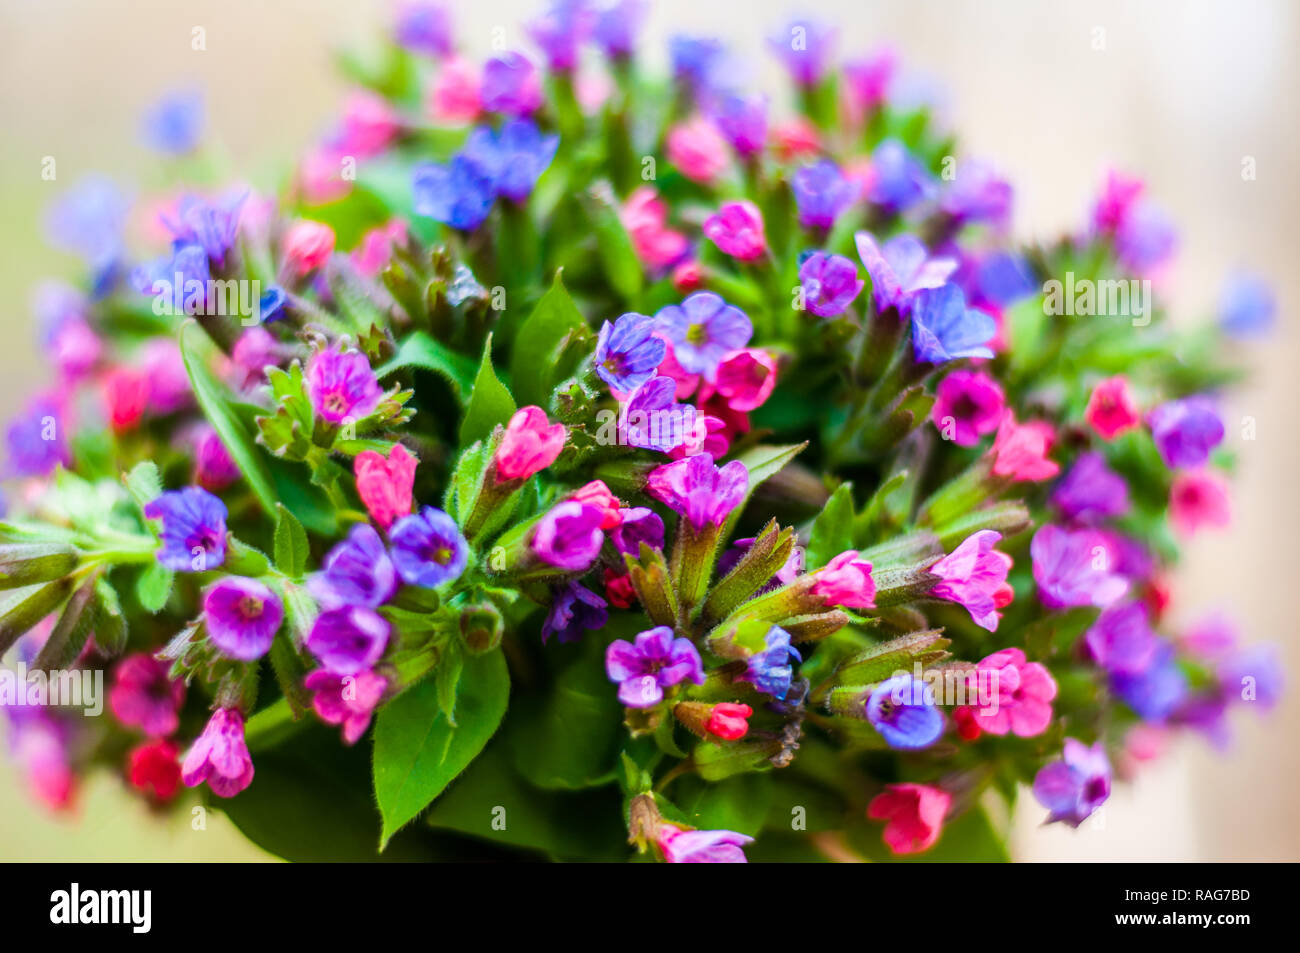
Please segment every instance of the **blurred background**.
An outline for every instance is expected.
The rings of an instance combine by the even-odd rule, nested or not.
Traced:
[[[744,4],[662,0],[653,4],[641,45],[652,68],[666,67],[666,37],[679,32],[726,36],[767,89],[782,82],[763,39],[796,12],[838,23],[843,55],[892,44],[914,74],[909,84],[939,93],[964,153],[994,159],[1017,185],[1016,232],[1028,240],[1078,228],[1107,165],[1146,176],[1152,194],[1182,226],[1181,252],[1161,291],[1183,321],[1208,320],[1227,272],[1244,267],[1273,281],[1281,315],[1272,337],[1252,351],[1257,376],[1228,402],[1228,446],[1241,461],[1231,530],[1197,538],[1174,585],[1174,623],[1221,608],[1237,619],[1247,640],[1279,642],[1292,689],[1300,650],[1290,546],[1300,525],[1300,499],[1293,489],[1300,462],[1294,412],[1300,397],[1296,314],[1300,304],[1300,129],[1293,120],[1300,91],[1300,6],[1284,0],[1155,0],[1108,2],[881,0],[749,0]],[[178,186],[139,140],[140,115],[161,93],[182,87],[204,91],[215,174],[269,187],[283,180],[295,156],[327,128],[346,91],[332,64],[338,48],[366,49],[389,23],[391,5],[380,0],[0,0],[0,338],[0,418],[7,419],[48,374],[37,354],[29,303],[32,286],[45,275],[75,276],[73,260],[43,245],[40,210],[84,173],[103,171],[141,195]],[[1115,795],[1082,829],[1039,828],[1044,812],[1026,796],[1012,824],[1014,855],[1021,860],[1300,860],[1300,814],[1292,807],[1300,775],[1300,691],[1268,716],[1235,711],[1233,746],[1222,753],[1189,736]],[[156,819],[109,776],[91,779],[71,817],[53,819],[28,799],[9,765],[0,757],[0,860],[236,860],[268,858],[216,815],[197,833],[186,811]],[[478,59],[488,54],[496,30],[510,48],[525,46],[521,22],[540,8],[536,0],[483,0],[451,4],[463,46]],[[1240,419],[1256,421],[1256,440],[1243,440]],[[56,159],[57,179],[41,178],[46,156]],[[1256,179],[1241,176],[1245,157],[1255,159]],[[206,49],[192,48],[199,27]]]

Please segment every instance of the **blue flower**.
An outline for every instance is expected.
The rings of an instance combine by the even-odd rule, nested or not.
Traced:
[[[194,89],[169,93],[152,106],[145,114],[143,126],[143,136],[148,145],[161,152],[180,155],[193,151],[197,145],[201,134],[204,118],[204,107],[202,95]]]
[[[1183,703],[1188,693],[1188,685],[1186,677],[1175,661],[1172,648],[1166,644],[1159,648],[1148,665],[1139,672],[1112,672],[1111,681],[1113,689],[1144,721],[1162,723]]]
[[[462,230],[473,230],[487,217],[495,196],[493,180],[481,167],[466,157],[458,154],[448,164],[422,163],[416,166],[413,179],[414,212]]]
[[[1235,338],[1248,338],[1264,334],[1272,327],[1276,314],[1276,298],[1269,284],[1257,276],[1245,274],[1238,274],[1231,277],[1225,286],[1219,303],[1218,316],[1219,325],[1224,332]]]
[[[666,355],[667,346],[664,340],[653,335],[658,325],[654,318],[636,313],[627,313],[620,316],[612,325],[606,320],[599,333],[594,361],[597,374],[613,389],[625,393],[632,391],[653,377]]]
[[[944,722],[943,717],[933,703],[933,688],[907,674],[898,674],[878,685],[869,697],[865,707],[867,719],[892,747],[902,749],[921,749],[929,746],[942,734]]]
[[[925,169],[898,140],[889,139],[880,143],[872,155],[871,165],[874,175],[868,197],[871,202],[890,212],[901,212],[929,196],[933,190],[933,179]]]
[[[160,519],[163,523],[158,535],[161,545],[156,555],[159,564],[175,571],[204,571],[218,568],[223,564],[226,550],[226,526],[227,508],[219,498],[199,487],[186,487],[180,490],[164,492],[144,508],[144,515],[149,519]]]
[[[791,184],[797,204],[799,221],[804,227],[831,228],[840,213],[858,197],[858,186],[843,175],[836,164],[828,159],[823,159],[811,165],[800,168],[792,177]]]
[[[539,178],[554,158],[559,142],[558,135],[542,135],[535,123],[527,119],[515,119],[504,124],[499,133],[486,126],[477,127],[471,134],[460,154],[474,164],[492,181],[495,195],[520,203],[527,199]]]
[[[200,198],[188,196],[181,201],[177,210],[177,217],[174,221],[164,217],[164,223],[172,235],[174,242],[182,244],[197,244],[204,249],[211,264],[217,267],[224,265],[226,255],[234,244],[237,234],[241,210],[249,194],[244,191],[230,196],[218,203],[210,203]]]
[[[570,642],[579,639],[584,630],[592,630],[604,627],[608,619],[607,604],[605,599],[576,582],[570,582],[564,587],[554,591],[551,609],[542,626],[542,639],[544,644],[553,635],[557,635],[560,642]]]
[[[770,695],[779,700],[784,700],[790,689],[793,671],[790,659],[802,661],[800,653],[790,645],[790,634],[778,626],[772,626],[765,637],[766,648],[761,652],[749,657],[747,672],[739,678],[751,683],[760,691]]]
[[[997,333],[994,318],[981,310],[967,308],[963,292],[953,283],[937,289],[926,289],[918,292],[914,300],[912,318],[912,334],[914,355],[917,362],[939,363],[966,357],[992,358],[995,354],[985,345]]]
[[[123,248],[122,236],[130,203],[120,189],[110,180],[96,175],[79,180],[68,192],[58,198],[49,208],[45,223],[50,242],[56,247],[78,254],[99,274],[111,271]]]
[[[468,557],[468,545],[454,520],[442,510],[426,506],[417,514],[404,517],[396,522],[390,530],[391,556],[401,578],[409,584],[432,588],[455,579],[464,571]]]
[[[672,72],[675,78],[697,92],[709,87],[724,57],[725,48],[722,42],[716,38],[702,37],[675,36],[669,39],[669,52]]]
[[[271,285],[259,298],[259,309],[262,324],[269,323],[284,317],[284,307],[287,302],[287,296],[284,290],[276,285]]]
[[[136,267],[130,274],[130,284],[138,291],[146,295],[166,296],[171,307],[178,313],[201,313],[206,306],[207,288],[211,275],[207,253],[201,245],[176,242],[171,255]]]

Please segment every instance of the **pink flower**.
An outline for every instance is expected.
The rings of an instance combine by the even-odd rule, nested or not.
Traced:
[[[820,135],[815,125],[805,117],[799,116],[786,122],[775,124],[772,129],[771,138],[778,155],[784,162],[818,155],[821,150]]]
[[[368,157],[380,154],[401,131],[401,120],[385,98],[367,91],[353,91],[346,100],[341,130],[335,145],[340,152],[359,157]]]
[[[551,425],[544,411],[537,406],[527,406],[518,410],[510,420],[495,456],[497,475],[502,480],[523,480],[551,465],[559,456],[564,446],[567,433],[565,427],[558,423]]]
[[[473,122],[481,112],[479,92],[479,77],[473,63],[461,57],[454,57],[443,61],[441,69],[433,87],[430,99],[430,112],[436,120],[448,124]]]
[[[1174,478],[1170,493],[1169,512],[1170,519],[1176,530],[1185,536],[1190,536],[1203,526],[1223,528],[1229,525],[1231,516],[1227,486],[1223,481],[1205,470],[1179,472]]]
[[[315,205],[325,204],[342,198],[351,192],[351,182],[342,177],[344,156],[332,147],[322,146],[306,154],[298,169],[297,184],[303,198],[307,203]]]
[[[1016,481],[1039,481],[1054,477],[1059,471],[1059,465],[1046,457],[1054,440],[1054,433],[1050,425],[1042,421],[1031,421],[1021,425],[1016,422],[1012,411],[1007,409],[999,426],[992,450],[994,457],[992,471],[994,475],[1008,477]]]
[[[241,471],[218,434],[210,425],[201,424],[195,435],[195,481],[205,489],[215,492],[229,485],[241,476]]]
[[[680,401],[688,398],[696,389],[701,379],[701,375],[688,372],[677,361],[672,344],[662,332],[656,332],[655,336],[664,340],[667,346],[665,356],[659,365],[656,372],[658,376],[668,376],[676,382],[675,398]]]
[[[683,830],[671,824],[661,823],[658,828],[657,844],[667,863],[747,863],[742,847],[752,842],[753,838],[735,832],[723,830]]]
[[[944,819],[951,807],[951,795],[937,787],[923,784],[906,783],[887,785],[885,791],[873,798],[868,807],[867,815],[870,819],[886,821],[882,837],[893,853],[900,855],[918,853],[929,848],[939,839]]]
[[[1104,440],[1111,440],[1120,434],[1137,426],[1142,420],[1125,376],[1115,376],[1099,382],[1091,392],[1085,412],[1085,420]]]
[[[704,286],[705,276],[704,269],[697,260],[689,259],[678,263],[672,270],[671,279],[674,289],[682,293],[697,290]]]
[[[772,393],[776,382],[776,361],[770,353],[761,349],[745,348],[730,352],[719,362],[713,386],[733,410],[744,412],[752,411],[762,405]]]
[[[169,665],[143,653],[136,653],[123,658],[113,669],[113,683],[108,692],[109,708],[123,725],[138,729],[152,737],[166,736],[175,731],[179,725],[178,713],[185,696],[185,686],[182,680],[169,678]]]
[[[728,160],[728,147],[725,139],[709,119],[697,115],[671,128],[667,138],[667,155],[671,163],[679,169],[688,179],[708,185],[724,170]]]
[[[713,706],[706,725],[706,730],[711,734],[724,740],[737,740],[745,736],[748,730],[747,719],[754,713],[750,706],[739,703],[721,703]]]
[[[973,718],[982,730],[994,735],[1005,735],[1009,731],[1020,737],[1031,737],[1042,733],[1051,721],[1052,713],[1051,701],[1057,694],[1057,684],[1046,668],[1038,662],[1027,663],[1025,654],[1020,648],[1007,648],[986,657],[977,664],[976,671],[982,689],[986,681],[992,694],[989,704],[973,707]]]
[[[875,587],[871,563],[861,560],[857,551],[849,550],[836,555],[828,565],[816,572],[816,578],[810,590],[812,594],[822,596],[828,604],[861,609],[874,608]]]
[[[102,394],[110,425],[115,432],[122,433],[134,428],[143,417],[148,400],[149,380],[142,370],[128,367],[116,367],[105,373],[102,383]]]
[[[364,234],[358,248],[353,251],[351,257],[354,265],[361,274],[371,277],[379,275],[392,259],[394,245],[405,244],[407,236],[406,224],[400,219],[394,219],[386,225],[371,229]]]
[[[190,748],[182,763],[182,779],[187,786],[194,787],[207,781],[212,792],[220,797],[233,797],[248,787],[254,777],[254,769],[244,737],[244,719],[238,709],[218,708],[213,713],[203,732]]]
[[[753,203],[746,201],[725,202],[717,212],[706,219],[703,225],[703,232],[722,252],[743,261],[753,261],[763,256],[767,249],[761,212]]]
[[[370,724],[373,713],[388,686],[388,680],[368,669],[355,675],[344,676],[318,668],[308,674],[304,682],[304,688],[313,693],[312,706],[321,720],[329,724],[342,726],[342,735],[346,744],[351,745],[361,738]]]
[[[1131,211],[1143,193],[1145,185],[1141,179],[1127,176],[1115,170],[1109,170],[1101,192],[1094,207],[1092,215],[1094,228],[1101,232],[1115,232],[1128,220]]]
[[[178,345],[172,340],[163,338],[150,340],[141,351],[141,366],[149,384],[148,407],[154,414],[168,414],[189,406],[192,400],[192,391],[188,375]]]
[[[998,429],[1005,406],[1004,392],[996,380],[980,371],[962,369],[951,372],[938,385],[935,403],[932,410],[931,419],[944,437],[963,447],[974,446],[982,436]]]
[[[71,381],[80,378],[97,364],[103,353],[103,344],[88,323],[82,317],[76,316],[63,321],[53,335],[49,345],[50,354],[60,372]]]
[[[1000,615],[997,610],[1009,604],[1014,597],[1014,591],[1006,581],[1013,561],[1011,557],[992,548],[1002,538],[999,532],[984,530],[971,535],[951,553],[930,567],[929,571],[943,579],[930,590],[930,595],[955,602],[965,607],[976,624],[989,631],[997,631]]]
[[[697,413],[694,419],[694,424],[683,443],[669,451],[670,458],[676,460],[702,453],[706,453],[716,459],[726,456],[730,445],[727,435],[727,425],[718,418],[707,414]]]
[[[644,265],[654,270],[661,270],[669,267],[680,260],[689,251],[689,241],[685,235],[667,227],[667,207],[652,186],[644,185],[634,190],[624,203],[620,213],[620,218],[632,242],[635,252]]]
[[[603,515],[599,529],[607,531],[620,525],[622,521],[620,502],[602,480],[593,480],[573,493],[568,498],[600,509]]]
[[[411,513],[413,502],[412,488],[418,461],[401,443],[395,443],[386,459],[377,452],[368,450],[357,455],[354,462],[357,491],[363,503],[373,519],[387,530],[395,520]]]
[[[290,274],[296,277],[305,275],[325,264],[334,250],[335,236],[330,226],[314,221],[303,220],[294,223],[288,230],[283,241],[283,251]]]
[[[266,368],[278,365],[283,356],[282,348],[271,333],[261,326],[248,328],[238,339],[231,353],[231,363],[240,373],[236,378],[242,378],[239,385],[242,390],[264,381]]]

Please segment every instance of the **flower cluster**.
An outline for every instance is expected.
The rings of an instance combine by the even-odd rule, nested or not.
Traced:
[[[1239,275],[1212,332],[1172,329],[1159,306],[1139,337],[1124,318],[1059,319],[1045,303],[1045,283],[1061,276],[1150,275],[1174,254],[1175,233],[1140,181],[1111,172],[1080,233],[1027,252],[1008,237],[1013,188],[987,161],[962,155],[950,175],[951,136],[925,107],[893,94],[899,59],[890,51],[840,60],[832,29],[801,20],[771,38],[797,92],[793,114],[734,84],[724,43],[695,36],[671,41],[672,89],[651,84],[635,57],[641,0],[558,0],[527,28],[530,46],[473,63],[459,48],[445,7],[419,0],[402,5],[383,72],[354,67],[360,87],[281,192],[241,187],[150,202],[159,249],[133,249],[124,238],[131,205],[102,178],[79,183],[51,209],[49,236],[86,263],[81,287],[44,286],[35,301],[52,377],[6,430],[9,510],[0,531],[0,646],[34,669],[108,668],[111,728],[94,733],[59,709],[3,704],[15,753],[39,798],[65,808],[91,765],[108,764],[157,805],[201,785],[238,825],[288,858],[321,853],[278,829],[353,821],[413,855],[446,856],[469,836],[562,859],[627,857],[632,848],[669,863],[819,856],[828,840],[875,859],[934,850],[950,858],[992,859],[982,803],[1028,784],[1048,819],[1078,826],[1172,731],[1188,727],[1224,744],[1230,707],[1274,702],[1281,683],[1269,649],[1244,645],[1222,618],[1179,632],[1168,623],[1169,580],[1183,538],[1229,521],[1221,398],[1232,344],[1186,346],[1186,335],[1259,333],[1272,319],[1268,288]],[[204,148],[202,103],[173,96],[148,115],[145,136],[183,179]],[[463,804],[474,798],[529,817],[528,831],[498,831]],[[298,791],[278,825],[242,791]],[[791,832],[787,804],[818,814]],[[372,733],[373,759],[346,750]]]

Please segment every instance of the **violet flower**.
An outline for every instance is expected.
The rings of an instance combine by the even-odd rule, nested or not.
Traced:
[[[804,302],[806,309],[819,317],[832,317],[843,313],[861,292],[866,282],[859,278],[856,265],[843,256],[817,251],[805,258],[799,269],[799,277],[804,296]]]
[[[508,52],[490,59],[485,63],[480,91],[480,100],[484,110],[517,117],[526,117],[537,111],[543,100],[541,87],[535,66],[527,57],[515,52]]]
[[[588,38],[595,24],[595,12],[588,0],[552,0],[544,14],[527,25],[529,35],[546,56],[548,68],[555,72],[571,72],[577,65],[580,46]]]
[[[1284,686],[1283,669],[1275,645],[1256,645],[1233,653],[1217,666],[1217,677],[1226,697],[1232,700],[1256,704],[1264,710],[1272,709],[1280,702]]]
[[[1106,607],[1128,592],[1128,582],[1119,574],[1113,545],[1105,534],[1089,529],[1071,530],[1049,524],[1040,527],[1035,533],[1030,546],[1034,577],[1039,589],[1039,599],[1050,608],[1089,606]]]
[[[367,523],[359,523],[350,530],[346,539],[332,547],[325,557],[321,571],[307,577],[307,590],[324,610],[356,605],[374,609],[386,602],[396,590],[398,582],[396,569],[377,531]]]
[[[556,153],[559,143],[559,135],[543,135],[531,119],[514,119],[503,124],[498,132],[487,126],[479,126],[473,130],[460,153],[490,178],[496,195],[520,204],[528,198],[541,174],[548,168]]]
[[[599,507],[569,499],[556,505],[543,516],[534,529],[530,543],[533,552],[545,563],[569,571],[588,570],[598,557],[604,538],[601,528],[604,514]]]
[[[663,550],[665,538],[664,524],[659,515],[647,507],[633,507],[622,510],[620,524],[611,531],[611,540],[618,551],[639,558],[641,544],[645,543],[654,549]]]
[[[858,198],[858,185],[843,174],[835,163],[828,159],[821,159],[811,165],[802,167],[792,175],[791,185],[797,205],[799,223],[806,228],[829,229],[841,213]]]
[[[158,535],[161,545],[157,553],[158,562],[166,568],[176,571],[204,571],[218,568],[223,564],[226,552],[226,506],[218,497],[198,487],[187,487],[180,490],[166,492],[145,506],[144,515],[149,519],[161,519],[162,525]]]
[[[747,95],[733,93],[722,96],[709,108],[710,115],[718,129],[739,157],[746,159],[759,155],[763,151],[767,138],[767,98],[761,94]]]
[[[420,0],[409,0],[399,6],[394,29],[394,36],[397,43],[410,51],[437,58],[450,56],[454,49],[451,20],[447,10],[442,4]]]
[[[600,10],[596,18],[592,33],[593,42],[600,47],[606,57],[614,61],[628,60],[633,54],[637,35],[642,25],[648,5],[644,0],[616,0]]]
[[[986,344],[996,336],[997,329],[995,320],[983,310],[967,307],[964,295],[959,287],[950,283],[940,288],[923,290],[917,293],[912,312],[912,337],[914,356],[917,362],[941,363],[961,358],[972,357],[992,358],[995,354]]]
[[[58,466],[68,466],[72,459],[66,441],[63,410],[56,401],[47,397],[36,397],[11,422],[6,432],[7,475],[22,477],[48,475]]]
[[[350,420],[355,421],[365,417],[376,409],[384,393],[365,355],[355,350],[341,351],[331,348],[317,353],[309,360],[305,375],[307,395],[316,413],[327,422],[337,424]]]
[[[1147,665],[1140,670],[1111,672],[1111,685],[1116,694],[1145,721],[1163,723],[1176,712],[1188,697],[1189,689],[1187,678],[1178,665],[1171,646],[1163,642],[1157,646]]]
[[[713,82],[715,74],[725,55],[725,48],[722,42],[716,38],[675,36],[669,39],[669,53],[672,73],[675,79],[697,94],[709,88]]]
[[[1128,485],[1122,477],[1107,466],[1104,456],[1096,451],[1081,454],[1064,478],[1058,483],[1051,496],[1051,503],[1065,519],[1093,525],[1103,520],[1124,515],[1130,508]]]
[[[693,405],[676,403],[676,381],[669,376],[654,376],[638,387],[621,407],[619,419],[619,439],[624,445],[667,453],[687,442],[696,428],[696,410]]]
[[[691,294],[679,305],[666,306],[655,315],[655,319],[673,347],[674,355],[681,367],[689,372],[711,376],[721,358],[731,351],[745,346],[753,335],[752,322],[740,309],[728,304],[717,294],[703,291]]]
[[[748,470],[743,462],[734,459],[718,469],[709,453],[699,453],[659,467],[650,473],[646,491],[686,519],[698,531],[709,525],[721,526],[730,514],[744,499],[748,486]]]
[[[765,649],[750,656],[746,661],[746,671],[738,677],[738,681],[745,681],[754,685],[756,689],[779,700],[784,700],[790,689],[793,675],[791,660],[802,661],[800,653],[790,643],[790,634],[779,626],[773,625],[765,636]]]
[[[327,610],[317,616],[305,641],[306,647],[326,670],[342,676],[354,675],[372,668],[382,656],[389,639],[391,628],[389,622],[373,610],[358,606]]]
[[[688,638],[674,638],[673,630],[666,626],[660,626],[637,634],[634,644],[620,639],[610,643],[606,653],[606,668],[608,679],[619,684],[618,698],[625,706],[635,708],[652,708],[664,698],[664,690],[688,679],[698,686],[704,682],[703,666],[697,650]]]
[[[942,579],[929,592],[930,596],[955,602],[966,608],[975,624],[991,632],[997,630],[1000,618],[998,610],[1011,603],[1014,593],[1006,580],[1013,561],[1009,556],[993,548],[1003,538],[999,532],[983,529],[969,536],[951,553],[929,567],[928,571]]]
[[[635,313],[627,313],[620,316],[614,323],[604,322],[599,332],[594,362],[597,374],[614,390],[628,394],[654,377],[666,354],[667,346],[663,339],[655,335],[658,325],[658,319]]]
[[[889,239],[881,247],[870,232],[860,231],[854,236],[858,253],[872,281],[872,296],[878,313],[894,308],[901,317],[909,317],[915,295],[922,290],[942,287],[959,266],[955,259],[943,257],[931,258],[924,244],[912,235],[902,234]]]
[[[180,201],[174,220],[164,216],[162,220],[176,243],[202,246],[211,266],[220,268],[225,265],[227,255],[234,245],[238,232],[241,211],[248,197],[247,190],[241,190],[218,202],[210,202],[194,196],[187,196]]]
[[[888,213],[897,213],[905,211],[930,196],[933,190],[933,179],[921,164],[912,156],[901,142],[895,139],[887,139],[879,144],[872,155],[871,162],[873,177],[867,196],[869,201]]]
[[[227,657],[242,661],[254,661],[267,653],[283,618],[283,607],[279,597],[266,585],[254,579],[231,576],[219,581],[209,589],[204,598],[204,618],[206,631],[213,644]]]
[[[944,722],[943,716],[934,703],[933,687],[909,674],[898,674],[879,684],[871,693],[865,705],[866,718],[892,748],[907,750],[921,749],[932,745],[943,732]]]
[[[182,155],[193,151],[198,145],[204,121],[204,104],[202,95],[196,90],[184,90],[168,94],[154,104],[145,114],[142,128],[143,136],[147,144],[158,151],[173,155]]]
[[[1235,338],[1242,339],[1256,337],[1267,333],[1272,327],[1276,318],[1277,302],[1273,288],[1264,279],[1248,274],[1234,274],[1225,285],[1218,304],[1218,325],[1225,333]]]
[[[816,85],[828,71],[837,29],[829,25],[806,19],[796,19],[787,24],[785,29],[772,35],[769,39],[769,47],[782,62],[796,84],[805,87]]]
[[[1063,822],[1075,827],[1097,810],[1109,797],[1111,782],[1111,768],[1101,742],[1090,747],[1073,738],[1065,738],[1062,761],[1050,763],[1038,771],[1033,783],[1033,794],[1040,804],[1049,810],[1048,822]]]
[[[1105,609],[1085,634],[1084,641],[1089,653],[1099,666],[1112,673],[1141,673],[1151,663],[1158,646],[1158,640],[1149,623],[1147,609],[1143,603],[1134,601],[1115,604]]]
[[[670,824],[661,824],[657,843],[667,863],[747,863],[742,848],[752,842],[753,838],[736,832],[725,830],[682,830]]]
[[[955,177],[939,201],[940,209],[957,225],[984,224],[1000,230],[1006,228],[1010,216],[1013,193],[1012,185],[999,175],[990,163],[976,158],[959,163]]]
[[[542,640],[545,645],[551,635],[556,635],[561,643],[577,641],[585,630],[597,630],[603,628],[608,620],[607,603],[605,599],[575,581],[570,581],[562,587],[554,589],[552,605],[542,626]]]
[[[1154,440],[1162,458],[1169,468],[1194,468],[1202,466],[1208,461],[1211,453],[1224,438],[1224,427],[1213,401],[1206,396],[1198,395],[1179,400],[1169,401],[1154,408],[1148,416],[1148,423]]]
[[[66,192],[52,202],[46,214],[45,229],[50,242],[56,247],[79,255],[96,273],[97,290],[104,291],[102,284],[107,282],[123,249],[123,233],[130,208],[129,200],[112,181],[102,176],[89,176],[79,180]]]
[[[395,522],[389,532],[392,562],[401,578],[410,585],[434,588],[458,578],[465,569],[469,553],[468,544],[455,521],[445,511],[426,505],[418,513],[403,517]]]
[[[231,708],[218,708],[213,713],[202,733],[186,754],[182,763],[182,779],[187,786],[194,787],[206,781],[214,794],[220,797],[233,797],[248,787],[254,777],[254,767],[244,738],[244,719],[239,710]]]

